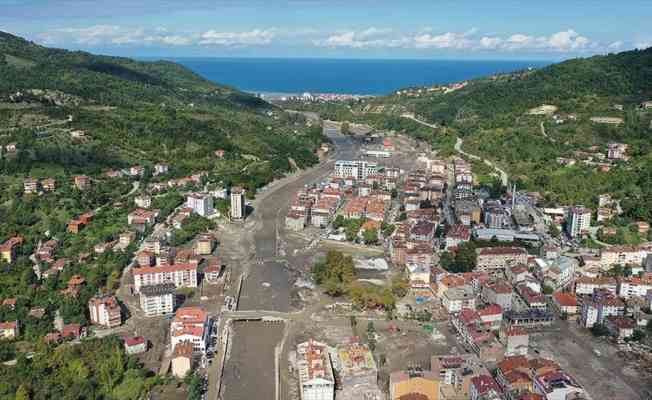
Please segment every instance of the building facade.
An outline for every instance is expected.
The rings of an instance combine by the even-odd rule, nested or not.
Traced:
[[[376,175],[377,173],[378,165],[375,163],[364,161],[343,161],[341,160],[336,162],[335,167],[334,173],[336,177],[344,178],[353,177],[357,179],[366,179],[370,175]]]
[[[301,400],[334,400],[335,382],[330,356],[327,345],[310,339],[309,341],[297,345],[297,366],[300,384],[301,393]]]
[[[162,283],[162,284],[146,286],[140,288],[140,304],[141,308],[147,317],[151,317],[165,315],[173,313],[176,306],[175,285],[171,283]]]
[[[92,323],[98,325],[108,328],[113,328],[121,325],[121,311],[120,306],[117,300],[114,296],[104,296],[100,297],[94,297],[90,299],[88,304],[90,317]]]
[[[134,289],[136,293],[140,293],[140,288],[144,286],[157,285],[163,283],[173,283],[176,288],[184,287],[188,287],[192,288],[197,287],[197,272],[198,262],[192,259],[189,263],[147,267],[134,268],[132,273],[134,277]]]
[[[245,216],[245,208],[246,204],[245,197],[245,190],[241,187],[233,187],[231,190],[230,201],[231,209],[230,207],[231,218],[237,220],[243,219]]]

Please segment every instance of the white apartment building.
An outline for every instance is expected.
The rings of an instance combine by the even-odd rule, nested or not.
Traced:
[[[168,164],[155,164],[153,174],[156,175],[165,174],[169,171],[169,167]]]
[[[601,250],[600,259],[600,263],[604,269],[608,269],[617,264],[624,266],[629,265],[633,265],[640,266],[646,258],[649,252],[648,246],[610,246]]]
[[[246,198],[245,197],[246,191],[241,187],[233,187],[231,190],[230,201],[231,209],[230,207],[231,218],[236,220],[241,219],[245,217]]]
[[[113,328],[121,325],[121,311],[120,306],[114,296],[103,296],[101,297],[94,297],[90,299],[88,305],[90,318],[92,323],[98,325],[108,328]]]
[[[458,313],[463,309],[468,309],[475,310],[476,306],[476,298],[472,288],[466,285],[461,287],[451,288],[445,292],[442,299],[442,304],[449,314],[454,314]]]
[[[567,212],[566,218],[567,222],[567,232],[569,236],[574,237],[578,237],[584,232],[588,231],[590,227],[591,217],[591,210],[581,206],[576,207],[570,207]]]
[[[150,208],[152,203],[151,197],[147,195],[140,195],[135,197],[134,201],[137,206],[141,208]]]
[[[315,341],[311,340],[297,345],[297,367],[299,376],[301,392],[301,400],[334,400],[335,382],[329,352],[326,344]]]
[[[366,179],[370,175],[376,175],[377,173],[378,167],[377,163],[370,162],[364,161],[346,161],[340,160],[336,162],[334,172],[337,177],[344,178],[353,177],[357,179]]]
[[[192,194],[187,197],[187,207],[192,209],[196,213],[204,217],[208,217],[214,214],[214,204],[212,195],[208,194],[204,194],[196,193],[197,194]]]
[[[204,354],[206,351],[210,337],[211,326],[211,322],[206,311],[199,307],[182,307],[177,310],[170,327],[170,336],[172,351],[178,343],[187,341],[193,344],[193,352]]]
[[[518,247],[491,247],[489,248],[481,248],[476,250],[477,256],[477,270],[491,273],[496,272],[505,271],[508,267],[521,264],[527,264],[528,258],[528,253],[524,248]]]
[[[175,285],[171,283],[164,283],[162,284],[146,286],[140,288],[140,304],[141,308],[147,317],[151,317],[165,315],[173,313],[176,304]]]
[[[634,296],[643,297],[647,296],[648,291],[652,290],[652,280],[647,279],[647,280],[636,277],[632,277],[628,278],[624,278],[619,282],[618,291],[618,296],[622,298],[629,298]]]
[[[192,261],[188,263],[169,265],[150,267],[146,267],[134,268],[132,273],[134,278],[134,289],[136,293],[140,293],[141,287],[161,284],[164,283],[171,283],[175,285],[175,288],[186,287],[192,288],[197,287],[197,261]]]

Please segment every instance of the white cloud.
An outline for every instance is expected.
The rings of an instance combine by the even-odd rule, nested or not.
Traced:
[[[47,45],[57,45],[74,44],[84,47],[91,47],[103,45],[126,46],[163,46],[170,47],[195,45],[230,46],[264,45],[271,43],[275,35],[274,29],[263,30],[259,29],[242,32],[222,32],[215,30],[209,30],[202,33],[186,33],[172,32],[164,27],[157,27],[153,29],[123,27],[115,25],[97,25],[85,28],[63,28],[42,33],[39,37],[40,41]]]
[[[56,41],[63,39],[72,39],[74,43],[85,45],[97,45],[102,43],[121,34],[122,27],[111,25],[96,25],[85,28],[65,28],[52,32],[51,31],[50,39]]]
[[[255,30],[243,32],[222,32],[214,30],[210,30],[205,32],[200,35],[199,44],[202,45],[224,46],[231,47],[236,46],[259,45],[266,45],[271,43],[275,36],[275,33],[273,29],[264,30],[256,29]]]
[[[557,50],[561,51],[580,50],[585,48],[589,45],[590,41],[588,38],[580,35],[570,28],[569,30],[561,32],[556,33],[549,37],[545,42],[550,47]]]
[[[503,43],[503,39],[496,37],[482,37],[480,40],[480,45],[482,48],[489,49],[496,49]]]
[[[424,34],[415,36],[412,41],[413,46],[417,48],[427,48],[450,49],[464,49],[472,46],[472,42],[466,33],[458,33],[448,32],[440,35]]]
[[[652,41],[640,41],[636,43],[635,43],[634,47],[641,50],[646,49],[650,47],[652,47]]]
[[[437,34],[430,28],[422,29],[417,33],[411,35],[397,34],[388,29],[372,28],[359,31],[349,31],[334,33],[323,39],[313,40],[314,44],[322,47],[360,49],[377,48],[387,48],[461,50],[514,52],[518,51],[567,53],[604,50],[610,47],[593,41],[571,29],[554,33],[549,36],[535,36],[521,33],[517,33],[502,37],[496,34],[486,35],[480,35],[478,28],[473,28],[464,32],[448,32]]]
[[[402,37],[391,38],[392,29],[381,29],[373,27],[361,31],[349,31],[332,34],[326,38],[314,40],[313,44],[321,47],[340,48],[354,48],[358,49],[371,48],[387,48],[400,47],[405,44],[406,39]]]
[[[445,51],[458,51],[542,53],[594,53],[616,51],[635,46],[639,48],[649,47],[652,43],[642,39],[638,44],[632,41],[624,42],[620,40],[602,43],[591,39],[571,29],[539,36],[521,32],[502,34],[483,32],[476,28],[458,32],[438,32],[432,28],[416,28],[411,32],[400,32],[380,27],[369,27],[365,29],[337,31],[330,32],[313,28],[260,28],[247,31],[223,31],[215,29],[191,32],[179,31],[162,26],[155,26],[151,28],[121,26],[117,25],[95,25],[90,27],[57,29],[45,32],[38,36],[38,40],[47,45],[75,45],[82,48],[91,48],[101,46],[152,46],[171,47],[194,46],[231,47],[264,46],[276,43],[298,46],[311,45],[336,49],[402,49],[425,52],[438,50]]]
[[[192,44],[194,40],[193,35],[167,34],[165,28],[157,28],[152,31],[149,31],[143,28],[130,28],[113,25],[96,25],[85,28],[64,28],[51,31],[41,34],[39,37],[44,44],[49,45],[55,45],[73,43],[85,47],[90,47],[102,45],[130,46],[139,45],[151,45],[184,46]]]

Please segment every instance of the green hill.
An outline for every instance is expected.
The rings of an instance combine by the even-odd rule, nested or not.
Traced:
[[[146,63],[118,57],[100,56],[78,51],[74,52],[44,47],[4,32],[0,32],[0,72],[4,78],[0,81],[0,93],[36,88],[47,88],[78,96],[90,102],[115,105],[131,105],[141,103],[184,105],[190,102],[205,105],[220,105],[254,109],[267,108],[268,104],[253,96],[248,95],[229,87],[215,84],[204,79],[183,67],[174,63],[165,61]]]
[[[571,60],[532,71],[524,71],[471,81],[466,87],[448,94],[441,94],[408,101],[409,106],[418,114],[429,120],[437,122],[453,123],[475,118],[482,119],[479,124],[500,126],[506,114],[521,114],[532,108],[545,104],[560,105],[560,111],[575,111],[579,100],[585,97],[596,97],[609,99],[620,104],[635,105],[652,97],[652,48],[641,51],[637,50],[603,56]]]
[[[115,244],[123,232],[136,230],[128,224],[128,214],[136,208],[134,196],[151,194],[152,208],[160,210],[160,221],[184,203],[186,192],[241,185],[246,187],[248,199],[255,195],[256,189],[296,168],[307,167],[319,161],[314,152],[322,141],[321,127],[308,124],[301,116],[291,115],[255,97],[226,86],[212,83],[171,62],[139,62],[123,58],[98,56],[82,52],[49,49],[5,33],[0,33],[0,208],[0,244],[17,235],[24,239],[11,260],[0,259],[0,299],[17,298],[16,308],[0,307],[0,321],[21,321],[19,338],[0,342],[0,362],[11,360],[18,354],[33,351],[37,355],[29,360],[19,355],[17,366],[0,366],[0,398],[14,398],[15,393],[31,392],[33,398],[59,398],[80,388],[81,397],[112,398],[140,398],[161,380],[148,378],[135,359],[124,359],[121,342],[111,338],[76,347],[74,354],[44,348],[42,338],[53,330],[53,321],[58,311],[65,323],[88,323],[88,300],[98,293],[116,293],[123,270],[131,261],[137,246],[134,241],[125,251],[96,252],[95,245]],[[40,383],[30,377],[29,371],[70,369],[68,363],[47,365],[42,362],[57,351],[72,363],[84,362],[90,371],[112,369],[120,372],[110,381],[85,379],[87,386],[58,374],[39,373]],[[53,259],[67,261],[64,270],[40,279],[35,272],[48,272],[52,261],[30,258],[41,243],[56,237]],[[177,240],[187,240],[189,233],[208,228],[210,221],[190,219],[179,229]],[[69,221],[93,210],[93,220],[79,232],[68,232]],[[83,276],[86,282],[76,297],[66,294],[67,283],[74,274]],[[228,201],[216,198],[215,205],[224,216],[228,211]],[[153,174],[155,164],[166,163],[170,171]],[[88,175],[88,185],[75,185],[77,175]],[[44,308],[43,317],[29,317],[33,307]],[[110,358],[108,365],[93,358],[92,346],[100,356]],[[130,173],[132,166],[143,166],[143,176]]]
[[[378,129],[395,130],[428,141],[444,156],[455,154],[454,143],[462,137],[464,150],[496,162],[522,189],[541,192],[548,204],[582,204],[597,208],[597,195],[609,192],[622,202],[625,220],[652,219],[652,112],[640,106],[642,102],[652,100],[652,48],[612,54],[570,60],[539,69],[490,76],[466,82],[465,87],[454,90],[440,86],[404,89],[383,97],[343,103],[291,104],[292,108],[310,109],[329,119],[367,123]],[[604,159],[610,141],[628,144],[629,161],[610,161]],[[613,117],[622,119],[622,124],[616,125],[595,123],[591,119],[597,117]],[[490,171],[479,162],[476,169],[481,181],[491,183]],[[530,111],[543,105],[554,105],[556,110],[546,115],[533,115]],[[435,130],[402,116],[407,113],[412,114],[418,119],[439,126]],[[557,162],[560,157],[576,162],[574,166],[564,166]],[[601,164],[609,163],[609,170],[599,168]]]
[[[260,99],[227,86],[213,83],[172,62],[140,62],[125,58],[93,55],[88,53],[47,48],[0,31],[0,133],[0,145],[16,142],[20,151],[18,157],[0,159],[0,167],[11,173],[32,174],[36,171],[47,169],[65,174],[78,173],[95,174],[106,168],[114,168],[136,163],[148,165],[163,161],[173,164],[178,174],[186,174],[196,170],[212,170],[216,169],[214,150],[224,148],[231,163],[221,163],[217,172],[236,166],[241,171],[253,158],[260,161],[230,178],[253,189],[290,170],[293,162],[301,168],[317,161],[313,152],[322,140],[317,128],[309,129],[299,121]],[[71,144],[67,132],[74,129],[87,131],[89,141]],[[69,115],[73,121],[66,124]]]

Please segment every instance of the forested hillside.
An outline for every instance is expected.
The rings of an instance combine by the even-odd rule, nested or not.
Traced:
[[[250,200],[257,189],[293,170],[310,166],[319,161],[315,153],[323,139],[320,125],[308,123],[302,116],[288,113],[244,92],[208,81],[171,62],[145,62],[46,48],[0,31],[0,235],[0,243],[21,243],[0,256],[0,323],[18,322],[20,328],[15,338],[0,341],[0,363],[15,360],[16,364],[0,365],[0,399],[92,398],[97,399],[143,399],[151,386],[161,383],[135,359],[124,356],[121,341],[111,336],[72,346],[43,343],[47,334],[54,332],[57,315],[63,324],[89,325],[88,300],[100,293],[115,294],[126,266],[131,262],[138,241],[146,235],[129,224],[128,215],[136,210],[135,196],[151,196],[151,207],[159,211],[160,221],[183,204],[189,192],[244,186]],[[133,243],[118,251],[111,251],[125,231],[134,233]],[[180,244],[205,224],[194,229],[191,219],[176,239]],[[83,276],[83,287],[73,293],[68,291],[70,279]],[[70,230],[82,215],[91,219],[79,230]],[[224,215],[228,210],[228,202],[218,198],[215,205]],[[51,242],[46,259],[34,254]]]
[[[166,104],[176,106],[185,106],[192,102],[196,105],[228,106],[253,109],[268,108],[267,104],[261,100],[228,87],[210,82],[177,64],[165,61],[153,62],[140,62],[125,58],[101,56],[79,51],[73,52],[64,50],[47,48],[6,33],[0,32],[0,74],[3,78],[0,82],[0,93],[10,93],[17,90],[38,89],[56,90],[72,95],[79,96],[87,102],[111,105],[130,105],[137,103]]]
[[[529,109],[545,104],[560,105],[560,111],[573,112],[580,106],[584,97],[609,98],[616,102],[635,105],[652,97],[652,48],[643,51],[638,50],[603,56],[571,60],[536,70],[496,76],[472,81],[465,88],[446,94],[419,97],[412,100],[407,100],[396,97],[388,99],[404,103],[416,113],[428,120],[450,124],[474,121],[482,127],[498,127],[509,123],[509,116],[524,114]]]
[[[0,144],[16,143],[19,150],[16,157],[1,159],[0,168],[12,173],[30,174],[32,170],[47,169],[64,173],[98,172],[104,168],[115,168],[136,163],[150,165],[157,162],[174,162],[177,174],[185,174],[198,169],[210,170],[215,167],[215,149],[225,150],[226,158],[238,161],[247,155],[257,162],[239,182],[253,189],[290,170],[291,158],[300,168],[316,161],[313,152],[322,140],[317,129],[307,129],[304,123],[252,95],[207,81],[181,66],[168,62],[139,62],[125,58],[98,56],[87,53],[46,48],[0,31],[0,134]],[[70,130],[84,130],[88,140],[72,144],[65,136]]]

